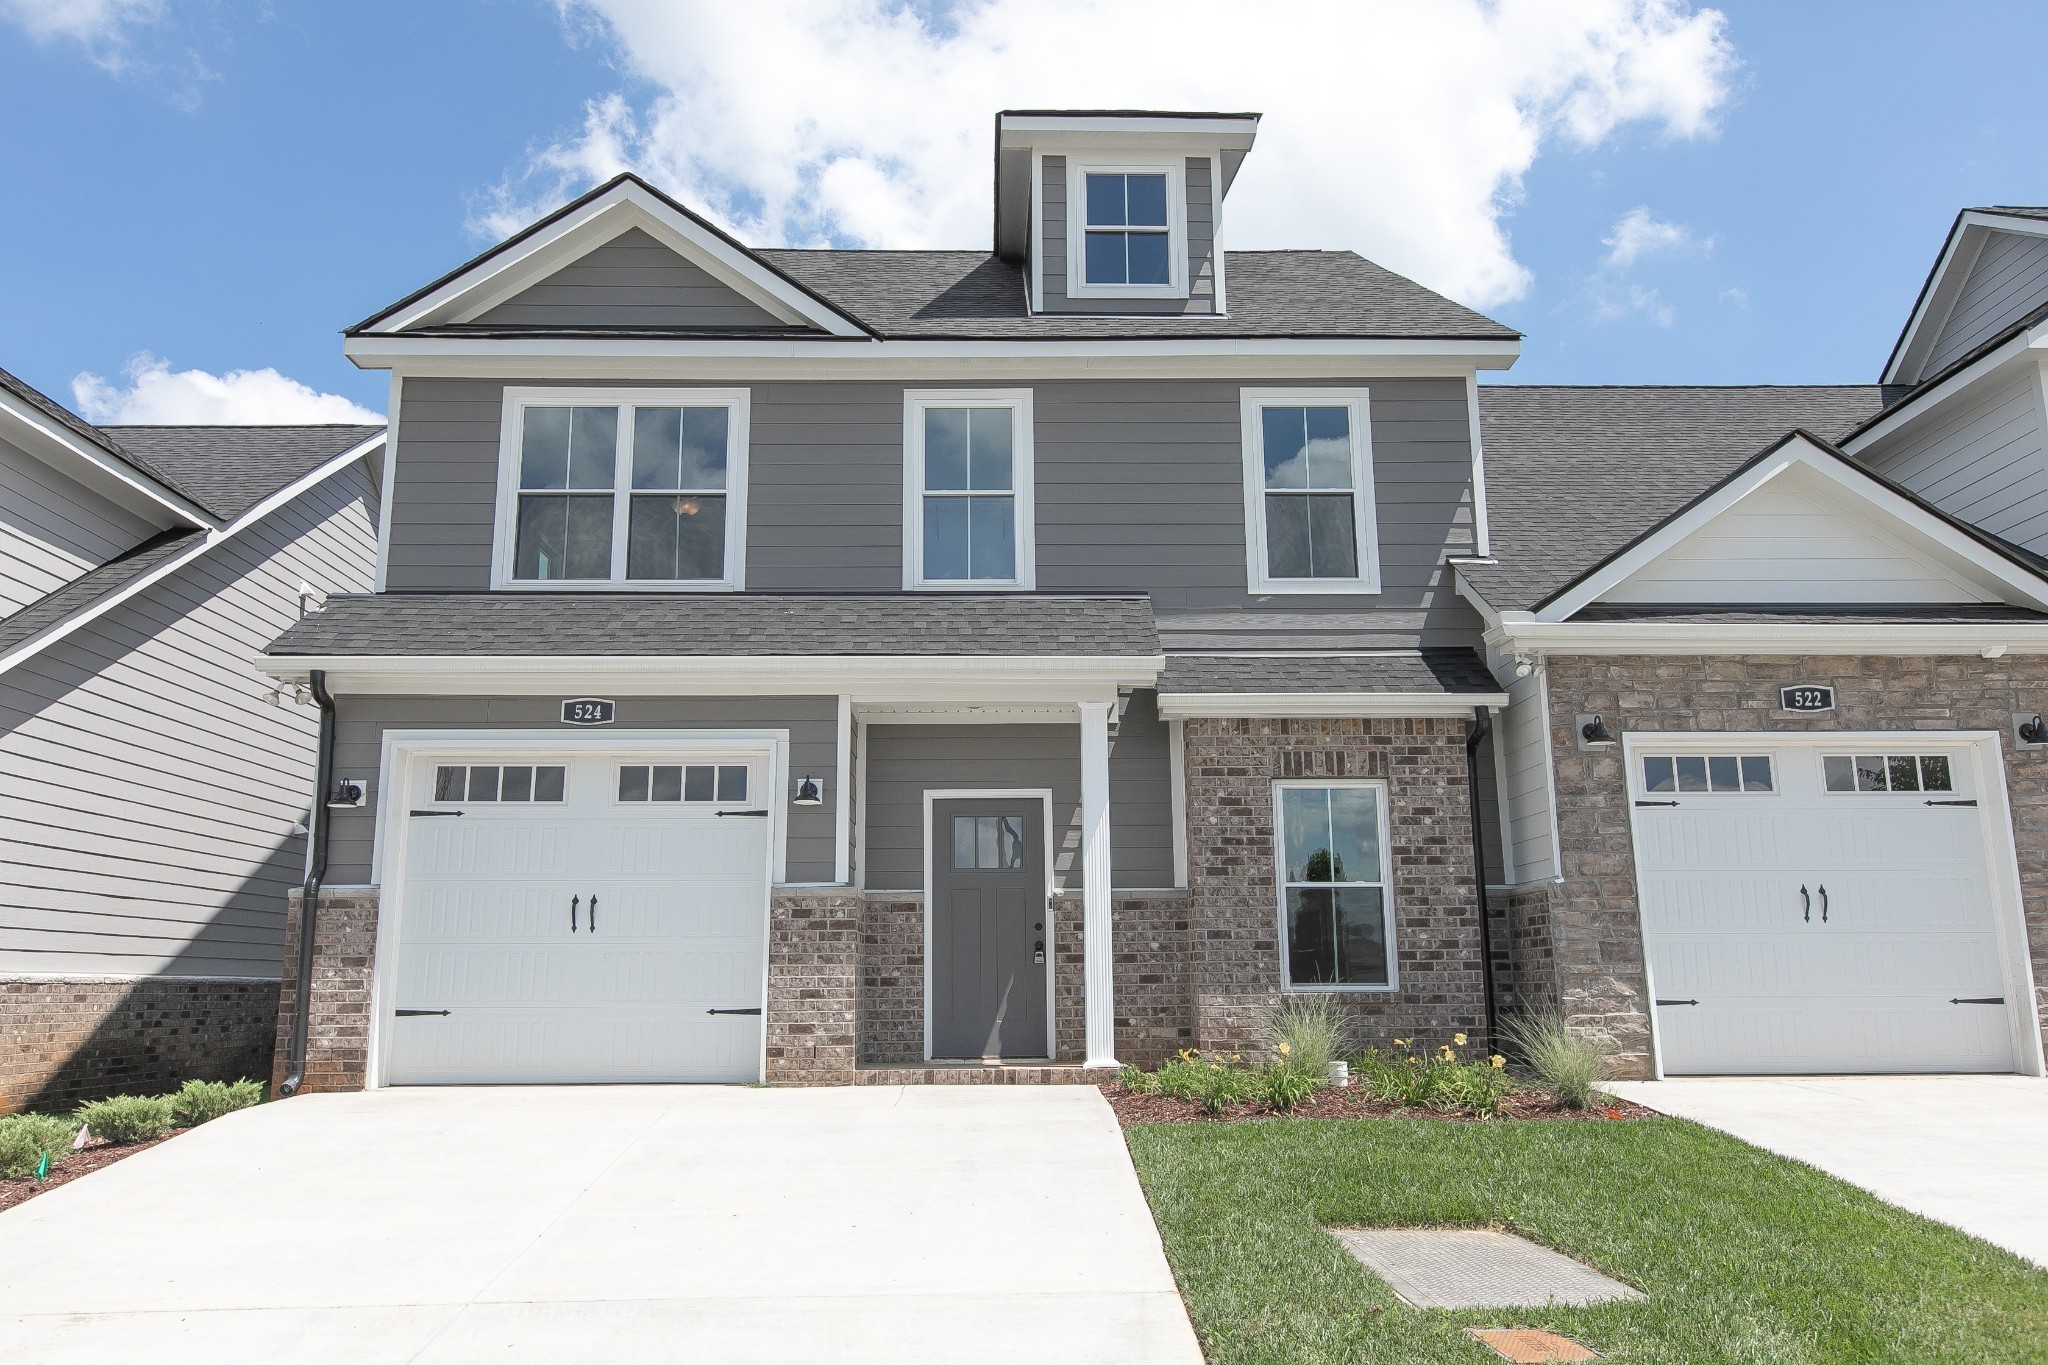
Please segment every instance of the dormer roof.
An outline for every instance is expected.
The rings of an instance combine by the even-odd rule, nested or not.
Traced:
[[[1916,386],[2048,304],[2048,207],[2003,205],[1963,209],[1957,216],[1885,366],[1880,382],[1887,385]]]

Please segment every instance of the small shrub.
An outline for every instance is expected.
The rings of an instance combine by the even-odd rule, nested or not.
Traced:
[[[1487,1116],[1498,1113],[1514,1087],[1502,1057],[1494,1056],[1481,1060],[1465,1060],[1459,1050],[1465,1046],[1465,1036],[1459,1033],[1451,1043],[1441,1045],[1432,1053],[1418,1053],[1413,1050],[1414,1039],[1395,1039],[1393,1052],[1370,1049],[1355,1064],[1356,1081],[1378,1100],[1401,1107],[1430,1107],[1438,1110]]]
[[[1327,995],[1317,994],[1287,995],[1270,1014],[1267,1027],[1277,1053],[1283,1061],[1317,1077],[1326,1077],[1329,1063],[1342,1054],[1347,1030],[1344,1016]]]
[[[1120,1086],[1128,1094],[1157,1094],[1160,1090],[1160,1081],[1158,1076],[1146,1072],[1134,1065],[1126,1065],[1121,1069],[1119,1079]]]
[[[87,1103],[79,1108],[77,1116],[95,1135],[117,1144],[151,1140],[167,1135],[175,1125],[174,1096],[136,1096],[122,1095]]]
[[[45,1154],[49,1154],[53,1168],[67,1155],[80,1125],[77,1119],[41,1114],[18,1114],[0,1118],[0,1178],[17,1179],[33,1176]]]
[[[1220,1113],[1234,1105],[1257,1097],[1263,1085],[1259,1073],[1243,1066],[1241,1054],[1203,1053],[1193,1050],[1184,1050],[1159,1069],[1156,1078],[1161,1093],[1178,1098],[1197,1100],[1212,1114]]]
[[[1313,1073],[1305,1066],[1289,1062],[1282,1062],[1264,1068],[1260,1078],[1263,1083],[1263,1098],[1276,1111],[1290,1110],[1326,1085],[1326,1064],[1323,1076]]]
[[[187,1127],[204,1123],[239,1109],[249,1107],[261,1102],[264,1096],[264,1086],[259,1082],[245,1078],[232,1083],[194,1080],[186,1082],[172,1098],[174,1126]]]
[[[1542,1082],[1551,1088],[1564,1108],[1579,1110],[1591,1107],[1595,1101],[1595,1087],[1611,1073],[1607,1054],[1598,1040],[1570,1032],[1561,1013],[1549,1010],[1523,1012],[1503,1021],[1501,1031],[1506,1041]]]

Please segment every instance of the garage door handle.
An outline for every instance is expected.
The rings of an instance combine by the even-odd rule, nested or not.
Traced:
[[[451,1011],[447,1009],[434,1010],[414,1009],[402,1009],[395,1009],[395,1016],[402,1017],[438,1016],[444,1017],[450,1015]]]
[[[721,810],[715,813],[720,817],[752,817],[765,818],[771,813],[765,809],[758,809],[754,810]]]
[[[1822,918],[1824,925],[1828,920],[1828,896],[1824,884],[1818,886],[1818,891],[1821,898],[1822,910]]]
[[[572,898],[571,917],[571,929],[573,934],[578,931],[578,910],[580,906],[580,896],[576,896]]]
[[[1931,799],[1923,803],[1928,806],[1961,806],[1974,807],[1978,805],[1977,799],[1936,800]]]
[[[1696,999],[1656,999],[1655,1004],[1659,1006],[1697,1006],[1700,1002]]]
[[[594,894],[591,899],[587,922],[589,932],[594,934],[597,928],[596,921],[596,914],[598,906],[598,897]]]
[[[1984,997],[1980,998],[1952,998],[1949,1003],[1953,1004],[1976,1005],[2002,1005],[2006,1003],[2004,997]]]
[[[1803,905],[1803,917],[1806,922],[1811,922],[1811,896],[1806,886],[1802,885],[1800,889]]]
[[[715,1008],[707,1009],[707,1015],[728,1015],[759,1016],[764,1011],[759,1007],[752,1007],[748,1008]]]

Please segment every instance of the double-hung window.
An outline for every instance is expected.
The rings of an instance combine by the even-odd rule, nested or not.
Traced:
[[[931,390],[905,393],[905,588],[1028,589],[1034,586],[1032,475],[1032,408],[1030,391],[977,391]]]
[[[1397,983],[1387,852],[1386,788],[1376,782],[1281,782],[1274,787],[1284,981],[1287,988],[1392,989]]]
[[[1076,159],[1071,161],[1067,192],[1070,198],[1067,294],[1074,297],[1186,297],[1185,165],[1167,159],[1153,164],[1089,164]]]
[[[1247,389],[1241,392],[1245,475],[1248,587],[1254,593],[1377,593],[1380,586],[1366,391],[1327,389],[1283,390]]]
[[[583,587],[728,589],[743,586],[748,395],[744,390],[507,390],[500,467],[500,514],[494,586],[525,588]]]

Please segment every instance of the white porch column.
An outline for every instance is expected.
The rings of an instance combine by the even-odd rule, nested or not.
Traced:
[[[1080,721],[1084,976],[1086,1067],[1111,1068],[1118,1066],[1114,1053],[1113,950],[1111,916],[1112,881],[1109,800],[1109,724],[1115,701],[1079,702]]]

